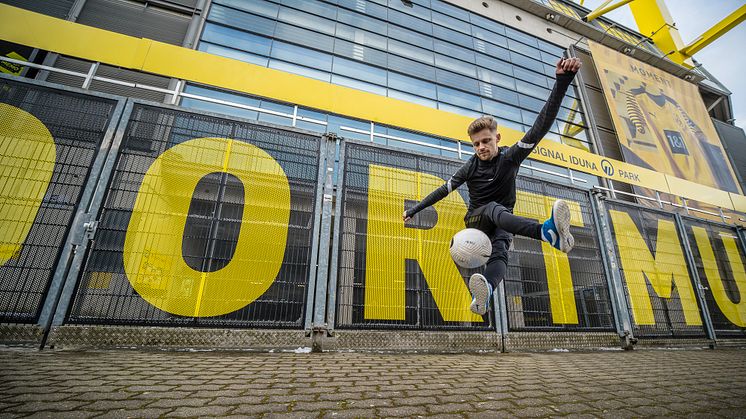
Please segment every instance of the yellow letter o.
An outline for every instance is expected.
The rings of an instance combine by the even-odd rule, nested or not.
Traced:
[[[287,177],[280,165],[266,152],[251,144],[223,138],[200,138],[181,143],[167,150],[155,160],[146,173],[139,190],[126,234],[123,259],[126,274],[133,287],[145,300],[162,310],[176,315],[202,317],[223,315],[244,307],[259,297],[271,286],[281,267],[285,252],[290,211],[290,189]],[[216,172],[226,172],[238,178],[244,185],[244,206],[242,221],[234,255],[227,265],[214,272],[197,271],[188,266],[182,255],[183,234],[193,194],[198,183],[204,176]]]
[[[0,186],[0,267],[18,253],[31,229],[49,185],[53,173],[56,157],[56,147],[51,134],[41,121],[27,112],[11,105],[0,103],[0,177],[1,181]]]

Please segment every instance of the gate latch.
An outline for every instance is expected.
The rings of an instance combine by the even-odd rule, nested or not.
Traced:
[[[85,238],[91,240],[94,236],[98,225],[98,221],[96,220],[90,220],[92,221],[85,222],[83,225],[83,231]]]

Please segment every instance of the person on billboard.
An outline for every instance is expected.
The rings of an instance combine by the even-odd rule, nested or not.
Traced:
[[[561,102],[581,64],[579,58],[561,58],[556,65],[556,81],[548,99],[533,125],[520,141],[509,147],[498,147],[501,138],[496,121],[492,116],[483,116],[471,122],[467,131],[476,153],[444,184],[423,199],[420,203],[403,213],[403,221],[408,221],[417,213],[441,200],[463,183],[467,184],[470,202],[465,221],[466,226],[483,231],[491,239],[492,251],[483,274],[476,273],[471,276],[468,285],[473,298],[470,308],[475,314],[484,315],[489,307],[492,293],[507,272],[508,252],[514,234],[545,241],[563,252],[569,252],[574,245],[574,239],[569,231],[570,211],[566,201],[557,200],[553,206],[551,217],[543,223],[512,214],[516,199],[516,177],[520,166],[548,131],[557,116]]]

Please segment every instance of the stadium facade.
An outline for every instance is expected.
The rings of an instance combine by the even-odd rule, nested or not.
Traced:
[[[58,0],[0,2],[1,37],[4,54],[1,100],[4,215],[0,263],[3,340],[51,345],[146,345],[254,347],[292,346],[312,340],[319,347],[494,349],[629,345],[636,341],[723,344],[746,337],[746,289],[744,132],[733,125],[730,92],[698,63],[672,61],[655,40],[603,17],[584,22],[590,10],[569,1],[320,0],[316,1],[244,0]],[[556,198],[570,200],[577,249],[565,256],[542,244],[516,238],[507,279],[495,295],[494,311],[483,318],[468,311],[469,296],[459,271],[448,256],[447,242],[462,225],[466,194],[454,194],[405,225],[399,214],[442,183],[472,152],[464,129],[473,118],[485,114],[496,116],[505,144],[515,142],[532,124],[554,83],[555,63],[563,56],[577,56],[585,63],[562,104],[556,123],[521,170],[517,214],[542,220]]]

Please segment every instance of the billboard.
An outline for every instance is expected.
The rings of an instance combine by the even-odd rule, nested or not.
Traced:
[[[672,176],[733,193],[741,193],[734,173],[727,159],[721,142],[698,91],[697,86],[611,49],[589,41],[591,51],[617,133],[622,154],[626,162]]]

